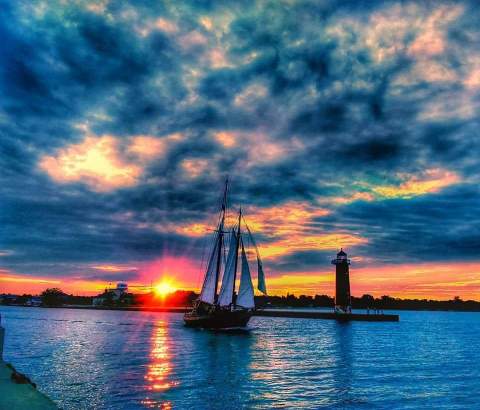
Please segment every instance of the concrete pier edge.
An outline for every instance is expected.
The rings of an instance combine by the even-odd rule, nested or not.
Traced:
[[[15,383],[12,379],[12,373],[18,373],[12,365],[8,364],[3,361],[3,350],[5,338],[5,329],[1,324],[1,314],[0,316],[0,409],[19,410],[51,410],[58,409],[58,406],[49,398],[38,390],[31,383],[19,384]]]

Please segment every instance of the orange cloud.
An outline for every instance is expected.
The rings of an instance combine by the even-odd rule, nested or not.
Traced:
[[[270,243],[260,245],[260,252],[263,258],[274,258],[296,252],[303,251],[328,250],[337,250],[341,247],[351,247],[357,245],[364,244],[368,242],[366,238],[346,233],[331,233],[326,234],[306,235],[302,234],[294,235],[289,235],[277,241]]]
[[[243,163],[243,166],[248,167],[260,164],[277,162],[281,160],[291,153],[298,152],[304,149],[304,144],[298,138],[294,137],[287,141],[280,141],[272,139],[271,136],[261,131],[249,133],[238,131],[222,131],[212,134],[219,144],[226,148],[231,148],[234,146],[240,146],[246,149],[248,157]]]
[[[39,293],[49,287],[57,287],[62,282],[59,280],[53,279],[46,277],[28,276],[15,273],[5,269],[0,269],[0,292],[3,293],[19,294],[30,293]]]
[[[464,10],[464,6],[456,5],[445,5],[430,9],[425,7],[419,2],[408,2],[382,8],[378,11],[370,14],[367,22],[353,17],[345,17],[335,21],[335,23],[326,28],[328,34],[341,42],[343,49],[354,49],[367,47],[376,62],[385,62],[392,58],[405,53],[418,59],[427,59],[444,52],[448,47],[446,33],[450,24],[461,15]],[[413,40],[409,46],[405,48],[405,44],[409,42],[413,35]]]
[[[138,270],[138,268],[134,266],[124,265],[93,265],[92,268],[98,270],[108,272],[120,272],[134,270]]]
[[[299,295],[332,294],[334,291],[334,272],[326,270],[322,272],[302,272],[288,273],[277,276],[271,276],[267,273],[268,292],[272,295],[279,295],[294,294]]]
[[[419,34],[412,43],[408,50],[408,54],[423,58],[429,56],[433,56],[444,52],[446,45],[446,41],[444,38],[444,34],[448,24],[455,20],[463,13],[463,6],[442,6],[435,10],[421,25],[419,30]]]
[[[192,236],[202,236],[208,234],[213,228],[207,224],[205,223],[194,223],[192,224],[172,226],[172,229],[176,232],[183,235]]]
[[[477,69],[473,69],[467,77],[464,82],[465,87],[472,89],[479,88],[480,86],[480,68],[475,68]]]
[[[178,41],[179,41],[180,46],[185,49],[191,49],[194,47],[204,46],[208,44],[208,40],[206,36],[197,31],[192,31],[180,37]]]
[[[165,148],[165,141],[154,137],[148,136],[138,136],[131,139],[131,144],[128,148],[128,152],[134,155],[143,160],[148,160],[153,158],[164,152]]]
[[[230,148],[236,145],[236,137],[235,133],[231,132],[223,131],[222,132],[218,132],[214,133],[214,138],[221,144],[226,148]]]
[[[200,23],[204,26],[205,29],[209,31],[212,30],[213,26],[213,24],[212,19],[206,16],[204,16],[199,19]]]
[[[428,169],[421,176],[409,175],[400,175],[406,180],[398,186],[391,185],[387,186],[378,186],[373,188],[372,191],[381,197],[390,198],[408,198],[438,192],[444,188],[457,183],[460,182],[460,178],[456,173],[446,170],[437,168],[435,169]]]
[[[371,201],[375,200],[375,196],[372,193],[368,192],[357,192],[353,194],[345,197],[334,197],[332,200],[333,203],[338,204],[347,204],[358,200],[367,201]]]
[[[230,67],[231,65],[224,50],[222,48],[218,47],[216,48],[212,48],[208,53],[208,57],[211,67],[215,69],[227,67]]]
[[[176,33],[178,30],[178,26],[174,23],[173,22],[163,18],[158,18],[155,22],[155,27],[160,30],[169,33]]]
[[[108,0],[99,0],[95,2],[87,4],[85,8],[89,11],[96,14],[101,14],[105,13],[107,5],[108,5]]]
[[[130,144],[128,147],[127,152],[136,156],[140,160],[145,161],[149,161],[165,153],[165,152],[171,144],[182,140],[184,136],[180,133],[174,133],[160,138],[146,135],[135,136],[130,139]]]
[[[290,201],[282,205],[265,208],[255,207],[248,207],[244,209],[244,214],[249,227],[253,231],[268,235],[277,236],[297,233],[303,230],[303,225],[313,218],[327,215],[331,212],[326,209],[314,207],[308,204]],[[171,225],[166,228],[168,230],[173,229],[176,233],[192,236],[201,236],[210,232],[213,228],[210,221],[203,221],[182,225]],[[232,225],[236,223],[237,216],[236,212],[231,212],[227,221],[227,225]],[[164,229],[167,226],[163,225]]]
[[[61,281],[42,278],[19,276],[5,275],[7,276],[0,276],[0,281],[6,281],[14,283],[27,283],[48,284],[57,284]]]
[[[42,157],[39,164],[40,168],[56,181],[62,183],[77,182],[81,181],[86,183],[95,190],[100,191],[108,191],[122,187],[128,187],[136,184],[141,173],[141,168],[137,165],[123,161],[118,154],[118,142],[114,137],[110,136],[97,137],[87,136],[82,143],[70,145],[66,148],[59,150],[56,156],[46,156]]]
[[[254,233],[263,235],[271,240],[258,245],[263,258],[275,258],[299,251],[318,250],[335,250],[342,246],[352,246],[366,243],[367,239],[345,232],[339,232],[329,233],[319,232],[313,220],[327,215],[331,212],[326,209],[316,207],[306,203],[292,201],[281,205],[267,208],[249,207],[244,210],[245,219],[248,226]],[[179,234],[197,237],[211,233],[212,227],[206,220],[205,222],[197,222],[185,225],[172,225],[168,226],[162,225],[161,229],[172,230]],[[236,213],[232,212],[226,225],[232,226],[236,221]]]
[[[188,177],[193,179],[198,177],[208,170],[209,161],[205,159],[185,159],[181,162],[181,166],[184,172]]]
[[[443,52],[445,48],[445,43],[442,34],[435,30],[426,31],[416,38],[409,48],[408,52],[413,55],[434,55],[439,54]]]
[[[280,205],[266,208],[254,207],[250,207],[246,208],[245,213],[248,225],[252,230],[266,234],[269,233],[275,236],[296,233],[303,230],[303,226],[313,218],[325,216],[331,213],[328,209],[315,207],[307,203],[291,201]]]
[[[169,146],[183,138],[181,134],[177,133],[165,136],[161,138],[141,135],[121,140],[113,136],[105,135],[100,137],[88,134],[88,128],[83,128],[87,134],[82,142],[70,145],[60,150],[54,155],[44,155],[39,162],[39,168],[57,182],[64,183],[83,182],[95,191],[106,192],[121,188],[134,186],[138,183],[146,164],[164,153]],[[123,144],[125,150],[121,149]]]
[[[408,199],[417,196],[425,195],[438,192],[447,187],[461,182],[460,176],[453,171],[437,168],[433,168],[424,171],[417,175],[403,173],[396,176],[402,181],[397,185],[372,185],[368,183],[361,183],[362,191],[356,192],[350,195],[343,197],[335,197],[320,202],[331,202],[334,204],[347,204],[358,200],[367,201],[371,201],[396,198]]]

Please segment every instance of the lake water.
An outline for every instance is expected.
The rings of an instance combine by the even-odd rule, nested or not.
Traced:
[[[39,388],[65,409],[135,409],[139,408],[208,409],[332,408],[337,409],[480,409],[480,314],[448,312],[401,312],[400,323],[372,323],[356,322],[341,324],[334,321],[280,318],[252,318],[249,332],[214,332],[183,328],[181,314],[55,309],[0,307],[6,333],[5,360],[13,363],[18,370],[29,375]]]

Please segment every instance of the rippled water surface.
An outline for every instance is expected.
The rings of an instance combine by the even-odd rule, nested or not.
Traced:
[[[40,388],[64,409],[134,409],[138,408],[219,409],[321,408],[410,409],[480,409],[480,314],[445,312],[401,312],[401,323],[337,323],[333,321],[277,318],[252,318],[248,332],[212,332],[184,328],[180,314],[56,309],[0,307],[6,334],[5,359],[30,376]]]

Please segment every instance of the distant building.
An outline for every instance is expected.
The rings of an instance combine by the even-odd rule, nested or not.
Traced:
[[[117,282],[116,288],[112,290],[115,294],[118,300],[123,294],[128,293],[128,284],[124,282],[119,282],[118,284]]]
[[[95,306],[100,306],[104,305],[105,299],[105,298],[102,293],[102,295],[96,296],[98,297],[93,297],[92,301],[92,305]]]
[[[26,306],[37,307],[43,306],[42,305],[42,301],[41,297],[30,297],[25,303]]]
[[[0,295],[0,304],[7,305],[12,305],[16,304],[17,300],[17,298],[20,296],[9,294],[4,294]]]
[[[92,299],[92,306],[101,306],[112,302],[116,302],[123,298],[122,297],[128,293],[128,284],[124,282],[120,282],[116,284],[116,288],[112,289],[105,289],[104,293],[103,293]]]
[[[337,253],[337,257],[331,263],[336,266],[336,282],[335,305],[335,311],[341,313],[351,313],[351,295],[350,291],[349,270],[350,261],[347,257],[347,255],[342,249]]]

